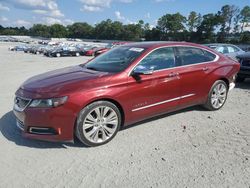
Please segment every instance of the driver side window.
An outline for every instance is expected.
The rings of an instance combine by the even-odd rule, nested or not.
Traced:
[[[154,70],[160,70],[168,68],[171,68],[175,66],[175,60],[174,49],[170,47],[165,47],[167,48],[161,48],[156,50],[152,52],[143,59],[136,68],[137,69],[144,69],[156,71]]]

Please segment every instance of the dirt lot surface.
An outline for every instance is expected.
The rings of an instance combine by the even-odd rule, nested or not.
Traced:
[[[23,81],[34,75],[58,68],[74,65],[87,61],[86,57],[49,58],[39,55],[25,54],[21,52],[11,52],[7,50],[11,43],[0,43],[0,175],[0,187],[30,187],[34,188],[45,187],[200,187],[250,187],[250,81],[240,84],[229,94],[227,102],[221,110],[214,112],[207,111],[200,107],[193,107],[143,122],[119,132],[113,141],[103,146],[92,148],[85,147],[78,142],[74,144],[53,143],[30,140],[22,138],[19,130],[15,125],[15,119],[12,111],[14,92]]]

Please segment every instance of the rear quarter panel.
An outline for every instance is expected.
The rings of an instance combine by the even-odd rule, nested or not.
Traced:
[[[206,83],[207,85],[207,87],[205,87],[205,91],[204,92],[205,95],[204,102],[207,98],[207,96],[213,84],[218,80],[224,80],[229,84],[234,81],[233,78],[238,72],[240,68],[240,66],[237,62],[226,57],[221,57],[218,61],[213,64],[212,67],[211,71],[207,77]]]

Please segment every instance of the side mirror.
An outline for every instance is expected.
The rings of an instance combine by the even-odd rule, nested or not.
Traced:
[[[131,74],[132,76],[147,75],[152,75],[154,71],[152,70],[154,69],[150,69],[146,67],[142,66],[139,66],[137,67],[133,70]]]

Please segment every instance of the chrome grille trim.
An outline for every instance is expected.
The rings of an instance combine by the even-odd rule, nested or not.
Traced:
[[[16,121],[16,125],[20,130],[24,131],[24,125],[22,121],[21,123],[21,121],[17,119]]]
[[[27,98],[16,96],[14,102],[14,108],[15,110],[20,112],[24,111],[26,107],[30,104],[31,101],[32,100]]]

